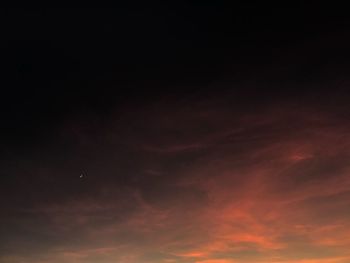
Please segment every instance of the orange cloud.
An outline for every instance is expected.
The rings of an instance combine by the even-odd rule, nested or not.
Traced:
[[[293,108],[270,109],[257,113],[239,115],[222,107],[216,110],[199,111],[201,106],[196,106],[193,112],[172,109],[169,105],[164,111],[152,110],[152,114],[140,113],[137,119],[133,119],[135,127],[145,127],[130,133],[118,130],[123,138],[123,147],[129,147],[127,153],[134,158],[132,166],[140,169],[131,170],[118,169],[127,175],[125,185],[103,183],[99,191],[65,200],[40,205],[28,212],[45,217],[48,231],[58,243],[48,247],[42,258],[38,256],[26,262],[57,262],[78,263],[94,259],[101,262],[146,263],[168,262],[191,263],[350,263],[350,214],[348,210],[350,203],[350,127],[326,113],[320,116],[311,110],[297,110]],[[115,159],[107,159],[106,168],[117,166]],[[7,262],[19,263],[20,259],[7,257]],[[137,181],[128,180],[137,173]],[[107,142],[119,139],[114,137]]]

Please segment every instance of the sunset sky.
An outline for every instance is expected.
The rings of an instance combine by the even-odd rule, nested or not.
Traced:
[[[350,95],[349,91],[350,39],[346,21],[328,14],[310,15],[306,10],[274,9],[244,5],[231,9],[215,4],[188,4],[173,6],[130,6],[114,9],[2,9],[2,74],[0,160],[0,263],[350,263]]]

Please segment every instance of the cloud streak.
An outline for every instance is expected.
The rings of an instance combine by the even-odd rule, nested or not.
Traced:
[[[13,226],[28,231],[28,221],[43,222],[40,228],[37,223],[32,224],[31,248],[29,252],[21,248],[17,252],[9,245],[1,260],[9,263],[30,262],[105,262],[144,263],[151,262],[207,263],[344,263],[350,260],[350,214],[347,208],[350,204],[350,147],[349,126],[338,114],[311,108],[297,108],[292,105],[273,105],[257,111],[232,110],[225,101],[209,102],[202,101],[191,105],[193,109],[189,111],[189,105],[178,104],[145,106],[147,110],[142,108],[118,117],[117,121],[111,120],[98,134],[74,130],[74,134],[67,134],[67,127],[63,136],[82,136],[88,142],[84,149],[93,149],[96,156],[103,152],[103,158],[92,161],[88,166],[89,173],[85,182],[70,180],[69,169],[61,168],[58,172],[54,163],[48,162],[44,170],[36,160],[29,167],[43,173],[54,169],[62,176],[51,179],[65,186],[67,181],[80,189],[77,193],[68,193],[65,198],[50,198],[46,201],[37,202],[36,198],[26,209],[15,209],[13,216],[24,210],[24,220],[17,219]],[[22,230],[11,242],[24,244],[27,238],[21,236]],[[117,162],[113,156],[124,156],[123,162]],[[127,158],[133,161],[129,166]]]

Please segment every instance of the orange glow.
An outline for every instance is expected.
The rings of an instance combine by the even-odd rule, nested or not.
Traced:
[[[350,142],[350,129],[334,122],[332,118],[327,117],[315,119],[311,111],[295,112],[284,110],[286,116],[293,117],[295,129],[291,130],[282,116],[273,117],[273,110],[264,112],[257,116],[236,116],[231,123],[232,115],[224,111],[210,114],[221,117],[205,119],[210,113],[205,114],[195,122],[197,113],[183,115],[170,111],[158,112],[161,116],[149,124],[151,130],[175,130],[176,138],[142,138],[142,151],[137,148],[135,155],[139,154],[140,164],[145,175],[126,187],[105,184],[94,196],[84,196],[54,204],[38,206],[34,213],[44,214],[50,224],[50,230],[53,236],[69,236],[71,244],[49,249],[34,261],[44,263],[81,263],[93,258],[98,262],[146,263],[165,262],[192,263],[350,263]],[[0,260],[7,263],[34,262],[19,257],[7,257]],[[206,126],[215,128],[198,136],[189,132]],[[73,231],[78,231],[82,241],[74,239]],[[136,134],[130,144],[131,150],[138,138]],[[170,123],[166,121],[164,115],[174,120]],[[190,155],[191,161],[183,162]],[[179,126],[182,122],[189,126]]]

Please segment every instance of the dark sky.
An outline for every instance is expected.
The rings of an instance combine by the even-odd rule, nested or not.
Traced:
[[[116,8],[1,9],[0,182],[0,263],[7,263],[159,263],[346,263],[350,261],[350,137],[349,108],[350,28],[347,18],[328,6],[307,6],[273,7],[262,4],[239,4],[228,6],[203,0],[203,3],[151,4],[130,3]]]

